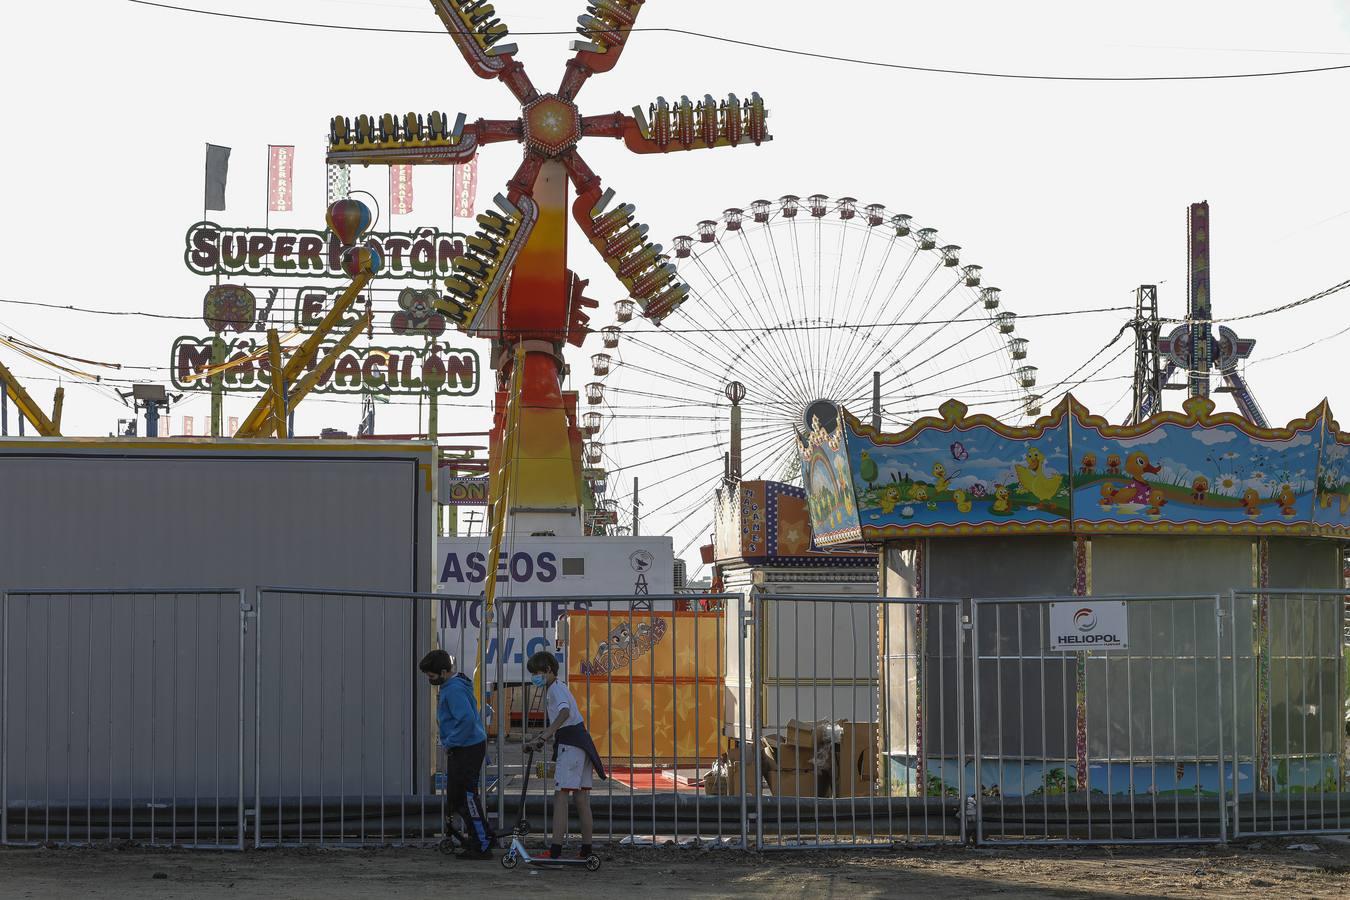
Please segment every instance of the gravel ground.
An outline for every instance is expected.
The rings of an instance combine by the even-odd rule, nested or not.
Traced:
[[[547,890],[551,898],[659,897],[868,898],[921,896],[929,900],[999,894],[1008,897],[1350,897],[1350,839],[1270,841],[1212,848],[956,849],[850,853],[750,853],[681,850],[605,851],[599,872],[504,870],[495,862],[466,862],[426,850],[205,852],[139,850],[0,850],[0,896],[7,898],[321,898],[325,900],[356,898],[426,898],[441,895],[476,897],[492,891]]]

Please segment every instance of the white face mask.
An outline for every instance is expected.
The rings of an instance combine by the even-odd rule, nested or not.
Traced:
[[[544,687],[546,682],[545,676],[542,674],[534,674],[531,680],[533,686],[540,688]]]

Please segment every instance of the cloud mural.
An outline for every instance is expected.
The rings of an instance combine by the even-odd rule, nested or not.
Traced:
[[[1191,432],[1191,437],[1195,440],[1210,446],[1231,442],[1237,438],[1237,433],[1231,430],[1213,431],[1200,430]]]

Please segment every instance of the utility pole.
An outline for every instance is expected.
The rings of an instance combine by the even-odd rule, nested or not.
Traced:
[[[881,371],[874,371],[873,376],[872,399],[872,426],[875,431],[880,432],[881,428]]]
[[[632,521],[632,536],[638,536],[640,532],[640,528],[639,511],[640,507],[639,494],[639,478],[634,475],[633,484]]]
[[[211,393],[211,436],[217,438],[222,436],[224,384],[224,371],[220,368],[226,361],[227,345],[217,332],[213,335],[211,344],[212,348],[211,361],[214,370],[210,379]]]
[[[438,395],[445,382],[444,369],[432,362],[438,363],[439,344],[429,336],[426,342],[425,364],[423,370],[424,375],[423,379],[427,394],[428,407],[427,429],[426,436],[434,445],[438,439]]]

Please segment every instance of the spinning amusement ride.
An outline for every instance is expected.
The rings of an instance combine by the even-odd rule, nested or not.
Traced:
[[[595,0],[579,20],[581,35],[556,92],[540,93],[515,57],[516,46],[505,42],[508,30],[483,0],[433,0],[433,5],[470,68],[480,77],[501,80],[521,106],[519,119],[467,121],[462,113],[452,122],[444,113],[343,117],[331,120],[329,164],[452,164],[469,162],[483,145],[511,140],[524,144],[524,159],[491,212],[482,213],[435,306],[467,334],[490,339],[498,382],[490,444],[491,544],[487,568],[494,572],[506,535],[582,535],[582,511],[591,507],[582,461],[583,443],[575,393],[562,391],[564,345],[581,346],[589,331],[587,309],[599,305],[584,295],[586,283],[567,267],[567,215],[569,184],[575,191],[571,215],[625,287],[643,317],[659,325],[690,295],[662,248],[647,241],[647,227],[634,221],[632,204],[618,204],[577,150],[583,137],[619,138],[634,153],[657,153],[767,142],[766,113],[761,97],[668,101],[661,97],[644,113],[582,116],[576,96],[592,76],[615,67],[644,0]],[[352,246],[354,288],[379,268],[378,252]],[[484,611],[491,616],[497,580],[487,579]],[[329,217],[336,233],[342,223],[336,204]],[[355,244],[360,235],[349,228],[343,243]]]
[[[579,20],[581,34],[557,91],[542,94],[529,78],[491,4],[469,0],[434,0],[433,5],[470,68],[480,77],[501,80],[521,106],[519,119],[467,121],[462,113],[452,122],[442,112],[333,119],[328,162],[371,164],[448,164],[468,162],[489,142],[516,141],[525,145],[524,159],[493,210],[478,216],[479,230],[467,239],[467,253],[456,262],[437,307],[469,334],[492,339],[498,386],[491,443],[492,471],[510,476],[493,478],[495,532],[581,534],[577,513],[586,503],[575,395],[560,390],[564,343],[580,346],[588,332],[586,283],[567,268],[567,214],[569,182],[577,194],[571,205],[573,218],[618,277],[645,318],[658,323],[679,307],[689,293],[660,247],[649,242],[631,204],[617,204],[578,151],[584,137],[620,138],[635,153],[657,153],[767,142],[766,111],[760,98],[668,102],[659,98],[649,114],[582,116],[576,98],[591,76],[611,70],[617,63],[644,0],[596,0]]]

